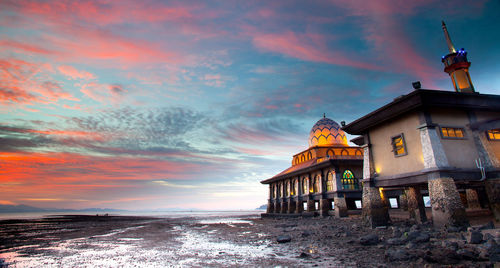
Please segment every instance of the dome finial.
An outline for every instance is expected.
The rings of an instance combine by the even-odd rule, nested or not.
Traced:
[[[324,112],[323,117],[324,118],[326,118],[326,114]]]

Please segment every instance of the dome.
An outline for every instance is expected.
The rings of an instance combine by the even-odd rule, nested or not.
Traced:
[[[317,122],[312,128],[310,132],[309,141],[309,147],[317,146],[334,145],[348,146],[347,141],[346,135],[344,131],[340,129],[340,127],[338,123],[328,118],[324,117]]]

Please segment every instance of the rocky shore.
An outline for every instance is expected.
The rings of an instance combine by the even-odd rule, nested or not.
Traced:
[[[273,267],[277,266],[294,267],[441,267],[498,267],[500,260],[500,230],[492,223],[476,225],[465,230],[453,229],[436,229],[428,224],[419,225],[407,220],[394,221],[391,226],[373,229],[363,227],[359,215],[353,215],[344,219],[328,218],[310,218],[262,219],[255,214],[251,215],[172,218],[154,218],[109,216],[105,217],[85,216],[64,217],[36,220],[0,221],[0,267],[72,267],[76,266],[123,267],[139,266],[144,267],[201,267]]]

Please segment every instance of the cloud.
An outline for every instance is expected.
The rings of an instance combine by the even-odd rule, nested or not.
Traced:
[[[63,74],[72,79],[86,79],[84,80],[94,79],[96,78],[95,75],[85,71],[80,71],[73,67],[74,66],[64,65],[60,65],[62,66],[58,66],[58,70]]]
[[[199,188],[199,186],[193,185],[183,184],[179,184],[171,182],[165,179],[160,179],[162,180],[153,180],[152,182],[159,185],[167,187],[174,188],[190,189]]]
[[[58,82],[45,79],[46,73],[51,67],[47,64],[40,64],[32,63],[17,59],[8,59],[6,60],[0,59],[0,104],[6,105],[19,104],[31,104],[40,103],[44,104],[55,103],[61,100],[79,101],[73,95],[63,89]]]

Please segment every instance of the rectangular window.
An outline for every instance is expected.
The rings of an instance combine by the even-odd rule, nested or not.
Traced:
[[[487,132],[487,136],[489,140],[500,140],[500,129],[491,129],[493,130],[488,130]]]
[[[393,151],[395,156],[403,156],[407,154],[407,152],[406,148],[403,134],[401,134],[391,138],[392,148],[393,146]]]
[[[463,128],[447,127],[441,127],[441,132],[442,138],[459,139],[465,139],[465,132]]]

